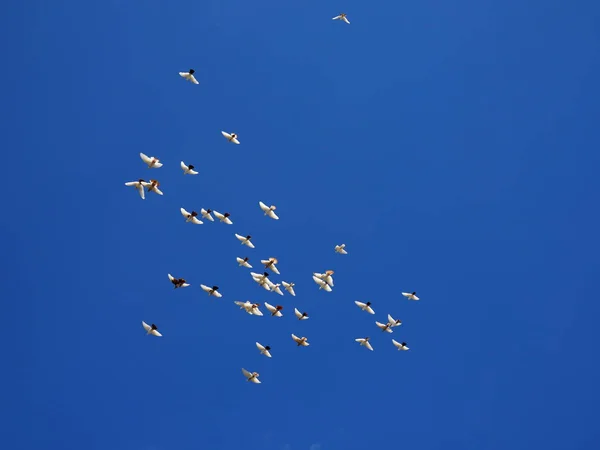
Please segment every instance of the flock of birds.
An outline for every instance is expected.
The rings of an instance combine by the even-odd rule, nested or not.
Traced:
[[[270,280],[270,272],[279,275],[278,260],[273,257],[259,261],[264,268],[263,274],[250,272],[252,279],[265,290],[283,296],[282,286],[291,296],[295,296],[295,283],[283,281],[276,283]],[[181,206],[180,211],[186,222],[202,226],[202,219],[213,222],[217,219],[224,224],[233,225],[230,214],[202,208],[199,213],[195,211],[188,211]],[[159,181],[139,179],[135,181],[125,182],[126,186],[135,187],[141,198],[145,199],[146,192],[163,196]],[[328,270],[323,273],[314,272],[312,278],[321,291],[332,292],[334,285],[333,278],[334,270]],[[388,313],[386,323],[375,321],[376,326],[383,332],[392,333],[394,328],[402,324],[401,320],[395,319]],[[259,303],[234,301],[235,304],[250,315],[263,316]],[[158,158],[140,152],[140,157],[149,169],[160,169],[163,165]],[[264,302],[265,308],[272,317],[283,317],[283,306]],[[274,220],[280,220],[275,212],[276,206],[269,206],[259,200],[258,205],[265,215]],[[177,278],[169,273],[168,278],[175,289],[191,286],[184,278]],[[210,296],[222,298],[218,285],[210,286],[202,284],[199,286]],[[259,372],[251,372],[243,368],[241,370],[247,381],[260,385]],[[156,324],[141,322],[148,335],[162,337]],[[194,68],[186,72],[179,72],[180,77],[198,86]],[[376,314],[370,301],[364,302],[354,301],[358,308],[372,315]],[[180,166],[184,175],[199,175],[194,166],[181,161]],[[255,248],[250,235],[243,236],[235,233],[235,237],[244,245],[251,249]],[[298,347],[306,347],[310,345],[306,336],[300,337],[292,333],[291,337]],[[270,346],[255,342],[259,353],[270,358],[272,357]],[[237,134],[220,131],[224,138],[231,143],[240,144]],[[354,339],[357,343],[373,351],[369,336]],[[253,269],[248,257],[235,257],[240,267]],[[393,345],[400,351],[410,350],[406,342],[399,342],[392,338]],[[299,321],[307,320],[310,316],[294,307],[294,314]],[[336,254],[348,255],[345,243],[333,247]],[[403,296],[410,300],[419,300],[415,292],[402,292]],[[350,24],[346,14],[342,13],[331,20],[340,20]]]

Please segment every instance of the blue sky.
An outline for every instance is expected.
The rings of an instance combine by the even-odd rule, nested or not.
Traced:
[[[595,449],[598,445],[597,416],[599,364],[596,355],[598,303],[598,138],[600,55],[597,1],[326,2],[164,1],[49,2],[32,0],[2,4],[0,33],[4,42],[3,153],[2,287],[3,355],[0,447],[12,450],[61,449],[369,450],[374,448],[439,449]],[[276,255],[283,280],[296,282],[297,297],[279,297],[258,288],[234,257],[249,256],[256,269],[259,259]],[[186,225],[178,208],[230,211],[234,224]],[[235,307],[234,299],[283,304],[284,318],[251,317]],[[148,195],[144,202],[123,182],[152,176],[160,180],[164,196]],[[335,269],[334,292],[318,291],[310,273]],[[385,336],[373,325],[390,313],[404,324]],[[150,173],[139,159],[139,151],[160,158],[165,166]],[[263,217],[257,201],[278,205],[279,222]],[[199,288],[200,283],[220,285],[223,299],[209,299]],[[166,273],[186,278],[194,286],[174,292]],[[156,322],[165,337],[147,337],[139,322]],[[261,386],[245,382],[240,367],[261,372]],[[200,86],[185,83],[176,73],[194,67]],[[243,249],[233,234],[252,234],[256,250]],[[200,170],[198,177],[184,177],[178,167],[182,159]],[[354,306],[354,300],[371,301],[377,313],[371,317]],[[253,344],[257,340],[274,348],[272,360],[262,357]],[[289,333],[308,336],[310,348],[296,348]],[[227,144],[219,131],[236,131],[242,145]],[[368,352],[353,340],[371,335],[375,352]],[[312,317],[301,324],[292,317],[294,305]],[[422,301],[409,303],[399,293],[416,289]],[[396,352],[390,338],[408,341],[409,352]],[[334,254],[333,245],[345,242],[348,256]],[[343,10],[352,25],[330,20]]]

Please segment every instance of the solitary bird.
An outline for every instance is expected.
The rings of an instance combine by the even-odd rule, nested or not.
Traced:
[[[260,352],[262,354],[270,358],[272,357],[272,356],[270,352],[271,347],[267,345],[268,346],[264,346],[258,342],[256,342],[256,345]]]
[[[219,287],[218,286],[214,286],[210,287],[202,284],[200,286],[204,291],[208,293],[209,296],[214,296],[218,298],[222,297],[222,293],[218,292]]]
[[[158,330],[157,326],[154,324],[149,325],[143,321],[142,320],[142,325],[145,330],[146,330],[148,335],[153,335],[158,337],[162,337],[162,335]]]
[[[295,315],[298,319],[299,320],[307,320],[309,317],[306,312],[302,312],[302,314],[296,307],[294,310]]]
[[[407,343],[405,342],[400,343],[393,339],[392,338],[392,342],[400,352],[400,350],[406,351],[410,349],[407,347]]]
[[[341,254],[348,254],[348,253],[345,249],[346,244],[342,244],[340,245],[336,245],[335,248],[335,252]]]
[[[237,139],[238,137],[239,136],[235,133],[229,133],[222,131],[222,135],[230,142],[232,142],[236,144],[240,144],[239,140]]]
[[[148,168],[158,168],[162,167],[163,164],[159,162],[159,159],[155,157],[149,157],[143,153],[139,153],[140,157],[143,161],[145,163],[148,165]]]
[[[179,72],[179,75],[183,78],[192,83],[198,85],[199,83],[194,76],[195,70],[190,68],[188,72]]]
[[[369,341],[370,338],[368,337],[364,337],[366,338],[359,338],[355,339],[355,341],[360,343],[361,346],[364,346],[370,350],[373,351],[373,347],[371,345]]]
[[[259,377],[259,373],[255,372],[250,373],[250,372],[243,368],[242,367],[242,372],[248,381],[257,384],[261,384],[261,382],[258,377]]]
[[[195,166],[191,165],[186,165],[182,160],[180,164],[182,170],[183,170],[184,175],[187,174],[193,175],[197,175],[199,173],[193,169],[195,169]]]
[[[259,201],[259,205],[262,210],[263,210],[265,216],[266,215],[275,220],[277,220],[280,218],[275,214],[276,206],[272,205],[268,206],[261,201]]]
[[[245,237],[238,234],[235,234],[236,238],[240,241],[242,245],[245,245],[253,249],[255,248],[254,244],[251,241],[251,236],[249,235],[245,236]]]
[[[249,258],[247,257],[244,258],[236,257],[236,259],[239,265],[247,268],[252,268],[252,267],[249,263]]]
[[[291,334],[292,339],[297,343],[297,346],[308,346],[310,345],[306,337],[298,338],[295,334]]]
[[[345,23],[350,24],[349,20],[347,19],[347,15],[344,13],[342,13],[332,19],[333,20],[343,20]]]
[[[168,274],[168,277],[171,282],[174,286],[175,289],[180,288],[182,288],[190,286],[190,284],[186,282],[186,280],[182,278],[176,278],[171,275],[171,274]]]
[[[371,303],[370,301],[365,303],[359,301],[355,301],[355,304],[364,311],[368,312],[370,314],[375,314],[374,310],[371,307]]]

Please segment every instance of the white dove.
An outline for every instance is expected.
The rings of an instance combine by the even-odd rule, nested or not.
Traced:
[[[370,338],[368,337],[364,337],[366,338],[359,338],[355,339],[355,341],[360,343],[361,346],[364,346],[370,350],[373,351],[373,347],[371,345],[369,341]]]
[[[197,218],[198,214],[196,211],[189,212],[183,208],[179,208],[182,215],[186,218],[186,222],[190,222],[196,224],[202,224],[204,223]]]
[[[203,217],[204,218],[212,222],[214,222],[214,219],[211,214],[212,210],[211,209],[205,210],[203,207],[200,212]]]
[[[249,258],[247,257],[244,258],[236,257],[236,259],[239,265],[251,269],[252,267],[249,263]]]
[[[179,75],[183,78],[192,83],[198,85],[199,83],[194,76],[195,70],[190,68],[188,72],[179,72]]]
[[[222,214],[216,211],[212,211],[213,213],[220,221],[229,225],[231,225],[234,223],[229,219],[230,215],[230,214],[226,212],[227,213]]]
[[[342,20],[348,24],[350,24],[350,23],[346,16],[348,16],[344,13],[342,13],[332,19],[333,20]]]
[[[371,302],[368,302],[364,303],[359,301],[355,301],[355,304],[361,309],[371,314],[375,314],[374,310],[371,307]]]
[[[292,339],[296,342],[298,346],[309,346],[310,344],[308,342],[306,337],[298,338],[295,334],[291,334]]]
[[[394,327],[400,326],[402,324],[401,320],[397,319],[394,319],[389,313],[387,316],[388,320],[388,324],[393,328]]]
[[[145,187],[144,183],[146,183],[144,179],[140,179],[137,181],[126,182],[125,185],[130,187],[132,186],[136,188],[139,194],[142,199],[145,199],[145,194],[144,187]]]
[[[295,285],[292,281],[292,283],[288,283],[284,281],[281,282],[281,283],[288,292],[293,296],[295,296],[296,295],[294,289],[293,289]]]
[[[264,314],[258,309],[260,305],[256,303],[252,303],[248,301],[244,302],[238,301],[233,302],[248,313],[248,314],[253,315],[261,316]]]
[[[276,206],[272,205],[268,206],[261,201],[259,201],[259,205],[262,210],[264,211],[264,215],[268,216],[273,219],[275,220],[279,220],[279,218],[275,213]]]
[[[270,352],[271,347],[267,345],[268,346],[264,346],[258,342],[256,342],[256,345],[260,352],[262,354],[270,358],[272,357],[272,356]]]
[[[222,135],[230,142],[232,142],[236,144],[240,144],[239,140],[237,139],[238,135],[234,133],[230,133],[232,134],[222,131],[221,130]]]
[[[264,302],[265,306],[272,316],[278,317],[282,317],[284,315],[280,312],[283,308],[284,307],[279,305],[275,306],[268,304],[270,303]]]
[[[392,338],[392,342],[396,347],[399,351],[402,350],[406,351],[410,349],[406,346],[406,342],[404,342],[400,343],[393,339]]]
[[[143,161],[145,163],[148,165],[148,168],[159,168],[163,166],[163,164],[159,162],[159,159],[155,157],[149,157],[143,153],[139,153],[140,157]]]
[[[255,372],[250,373],[250,372],[243,368],[242,367],[242,372],[248,381],[257,384],[261,384],[261,382],[258,377],[259,377],[259,373]]]
[[[240,241],[242,245],[245,245],[253,249],[255,248],[254,244],[251,241],[251,237],[250,235],[246,236],[245,237],[238,234],[235,234],[236,238]]]
[[[142,320],[142,325],[145,330],[146,330],[148,335],[153,335],[158,337],[162,337],[162,335],[158,330],[157,326],[154,324],[149,325],[143,321]]]
[[[344,254],[345,255],[349,253],[345,250],[345,244],[340,244],[342,245],[336,245],[335,248],[335,252],[340,254]]]
[[[163,192],[159,189],[160,183],[156,180],[152,180],[151,178],[150,182],[143,182],[142,185],[147,188],[148,193],[149,192],[153,192],[157,194],[162,196]]]
[[[316,276],[313,276],[313,279],[316,284],[319,285],[319,289],[321,290],[322,289],[328,292],[330,292],[333,290],[332,289],[327,283]]]
[[[307,320],[309,317],[306,312],[302,312],[302,314],[296,307],[294,310],[295,315],[298,319],[299,320]]]
[[[402,292],[402,295],[406,297],[410,300],[420,300],[419,297],[416,296],[416,292],[408,293]]]
[[[172,284],[174,285],[175,289],[180,288],[182,288],[190,286],[190,284],[186,282],[186,280],[182,278],[176,278],[174,277],[170,274],[168,274],[168,277]]]
[[[265,269],[269,269],[273,272],[277,274],[281,274],[275,264],[279,263],[278,262],[277,258],[271,257],[269,259],[265,260],[261,260],[261,262],[265,267]]]
[[[381,322],[375,321],[376,325],[384,332],[393,333],[392,326],[390,323],[385,324],[379,323]]]
[[[181,169],[182,169],[184,174],[196,175],[199,173],[193,169],[196,167],[192,165],[186,165],[182,160],[180,163]]]
[[[214,286],[210,287],[202,284],[200,286],[204,291],[208,293],[209,296],[214,296],[221,299],[222,295],[220,292],[218,292],[219,287],[218,286]]]

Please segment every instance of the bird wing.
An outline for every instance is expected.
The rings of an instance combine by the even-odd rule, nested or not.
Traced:
[[[143,153],[140,152],[140,157],[144,163],[150,165],[152,161],[152,159]]]

